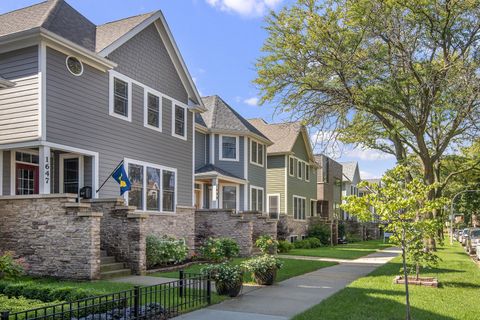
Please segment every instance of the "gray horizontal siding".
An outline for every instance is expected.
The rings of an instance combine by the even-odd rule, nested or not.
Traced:
[[[39,132],[39,91],[38,68],[38,48],[35,46],[2,54],[0,54],[0,76],[5,79],[9,80],[16,83],[14,87],[8,88],[0,89],[0,144],[10,143],[31,140],[38,138]]]
[[[206,134],[196,131],[195,134],[195,169],[201,168],[202,167],[206,165]]]
[[[285,155],[276,155],[274,156],[268,156],[267,163],[268,169],[283,168],[285,167]]]
[[[220,160],[220,156],[219,135],[215,133],[215,166],[216,166],[238,177],[243,178],[245,173],[244,172],[244,137],[239,137],[239,161],[226,161]]]
[[[264,209],[266,212],[266,202],[267,184],[266,161],[265,151],[266,149],[264,145],[264,162],[263,160],[264,165],[263,167],[250,163],[250,149],[251,151],[250,143],[250,139],[248,139],[247,161],[248,165],[248,179],[251,187],[252,186],[260,187],[264,189],[263,195],[264,197],[263,201],[264,205]],[[248,204],[250,207],[251,198],[251,194],[249,190],[248,199]]]
[[[133,84],[132,93],[132,123],[109,115],[108,92],[109,79],[107,74],[85,65],[83,75],[79,77],[72,76],[65,67],[65,55],[48,48],[47,58],[47,141],[98,152],[100,184],[124,157],[174,168],[178,169],[178,205],[192,205],[192,167],[193,133],[192,129],[193,113],[188,112],[187,129],[187,141],[171,136],[172,104],[170,100],[162,99],[162,119],[163,131],[159,132],[143,126],[143,88]],[[110,179],[100,193],[100,197],[109,197],[118,196],[119,191],[117,183]],[[161,91],[159,87],[152,88]]]

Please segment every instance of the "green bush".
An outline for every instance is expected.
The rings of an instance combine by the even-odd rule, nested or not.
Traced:
[[[310,238],[305,239],[306,242],[307,240],[310,244],[311,248],[317,248],[322,246],[322,245],[321,241],[317,238],[312,237]]]
[[[263,254],[273,254],[277,252],[278,241],[274,239],[273,238],[272,236],[268,235],[264,235],[262,236],[261,236],[256,240],[255,245],[260,249]]]
[[[59,287],[36,283],[32,281],[18,281],[16,282],[0,281],[0,294],[3,294],[9,297],[23,297],[30,299],[39,300],[44,302],[65,301],[69,302],[92,297],[103,294],[104,293],[93,289],[87,289],[72,287]]]
[[[347,233],[346,238],[347,242],[351,243],[358,242],[362,241],[363,240],[359,235],[351,233]]]
[[[310,241],[306,240],[303,240],[295,241],[293,244],[296,249],[308,249],[312,248]]]
[[[316,238],[320,240],[321,244],[325,245],[329,245],[330,243],[330,227],[324,224],[318,223],[317,223],[310,226],[308,231],[307,233],[307,237],[310,238]]]
[[[0,257],[0,280],[2,276],[6,279],[14,279],[19,277],[24,274],[25,268],[25,264],[23,260],[14,258],[14,253],[10,251],[5,251]]]
[[[346,235],[345,229],[345,225],[344,223],[340,223],[338,226],[338,238],[343,239]]]
[[[210,276],[212,280],[225,283],[237,283],[243,281],[243,271],[241,266],[227,263],[222,263],[220,264],[212,264],[208,265],[201,269],[201,274]]]
[[[240,249],[236,241],[230,238],[209,238],[200,249],[200,253],[203,259],[214,262],[219,262],[230,259],[234,257],[238,256]]]
[[[183,240],[179,240],[169,237],[164,237],[160,238],[152,235],[148,235],[146,239],[146,249],[147,267],[151,268],[155,266],[160,266],[173,263],[177,263],[185,260],[188,254],[188,248]]]
[[[264,255],[255,257],[242,262],[241,266],[246,270],[253,273],[264,273],[270,270],[275,269],[279,269],[283,266],[283,262],[274,256],[270,255]]]
[[[281,253],[286,253],[293,249],[294,247],[294,245],[288,241],[282,240],[280,240],[278,244],[278,252]]]
[[[10,298],[5,295],[0,295],[0,304],[2,311],[8,310],[12,313],[20,312],[38,308],[46,307],[53,304],[51,302],[46,303],[39,300],[28,299],[24,297],[14,297]],[[53,301],[53,303],[60,303],[60,301]]]

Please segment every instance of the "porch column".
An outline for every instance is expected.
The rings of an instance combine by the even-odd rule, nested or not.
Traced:
[[[50,151],[50,147],[46,146],[40,146],[39,149],[39,194],[50,194],[51,176],[51,168]]]
[[[213,209],[217,209],[219,208],[218,193],[218,178],[214,178],[213,180],[212,178],[212,193],[211,198],[212,196],[211,207]]]

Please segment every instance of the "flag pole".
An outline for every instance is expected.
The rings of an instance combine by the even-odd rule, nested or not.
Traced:
[[[122,160],[112,171],[106,179],[96,191],[97,194],[106,183],[113,174],[124,162],[124,160]]]

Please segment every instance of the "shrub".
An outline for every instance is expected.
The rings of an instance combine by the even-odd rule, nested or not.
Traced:
[[[322,246],[322,245],[321,241],[317,238],[312,237],[310,238],[304,239],[310,243],[311,248],[317,248]]]
[[[45,302],[38,300],[34,300],[23,297],[16,297],[10,298],[4,295],[0,295],[0,305],[3,310],[8,310],[12,313],[20,312],[29,310],[37,308],[40,308],[48,306],[52,304],[52,302],[56,303],[60,303],[60,301]]]
[[[264,273],[275,269],[280,269],[283,265],[282,261],[278,259],[271,255],[264,255],[255,257],[242,262],[241,266],[245,268],[248,271],[254,273]]]
[[[213,281],[219,282],[230,283],[228,282],[234,283],[243,282],[243,271],[241,266],[227,263],[223,263],[219,264],[210,264],[200,270],[203,275],[209,275]]]
[[[310,241],[306,240],[303,240],[295,241],[293,244],[296,249],[308,249],[312,248]]]
[[[363,240],[359,235],[352,233],[347,233],[346,238],[347,242],[351,243],[358,242],[359,242]]]
[[[343,239],[346,235],[345,229],[345,225],[344,223],[340,223],[339,225],[338,223],[338,238]]]
[[[278,252],[281,253],[286,253],[293,249],[294,247],[294,245],[288,241],[282,240],[278,242]]]
[[[330,231],[331,233],[330,227],[324,224],[318,223],[317,223],[310,226],[308,231],[307,234],[308,238],[316,238],[320,240],[321,244],[325,245],[329,245],[330,243]]]
[[[154,266],[161,265],[165,265],[171,263],[177,263],[182,261],[186,259],[188,253],[188,249],[184,241],[175,239],[170,237],[164,237],[160,238],[152,235],[148,235],[146,239],[146,249],[147,267],[150,268]]]
[[[14,279],[19,277],[24,274],[25,268],[25,264],[23,260],[14,258],[14,253],[10,251],[7,251],[0,256],[0,280],[2,276],[6,279]]]
[[[255,245],[260,249],[262,253],[267,254],[272,254],[276,253],[278,245],[278,241],[274,239],[273,238],[272,236],[268,235],[264,235],[262,236],[261,236],[256,240]]]
[[[209,261],[216,262],[220,262],[238,256],[240,250],[238,244],[233,239],[227,238],[209,238],[204,244],[200,250],[200,253],[203,258]]]

